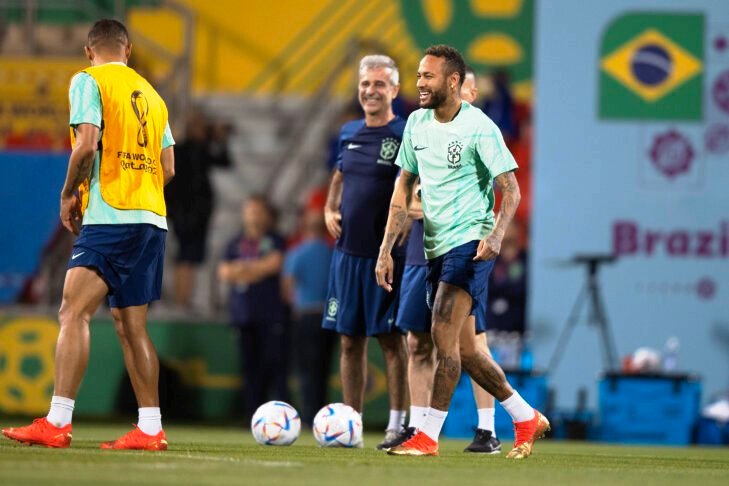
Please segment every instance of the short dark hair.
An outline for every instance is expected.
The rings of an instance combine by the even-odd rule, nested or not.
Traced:
[[[459,87],[463,84],[466,71],[466,65],[462,56],[458,50],[448,45],[434,45],[425,50],[425,54],[445,59],[444,67],[446,76],[449,76],[455,72],[459,73]]]
[[[272,225],[276,224],[279,216],[277,208],[273,204],[269,198],[263,193],[251,193],[244,201],[246,204],[252,202],[257,203],[263,206],[265,210],[269,215],[271,219]]]
[[[105,47],[109,48],[124,47],[129,44],[129,35],[125,26],[120,22],[114,19],[101,19],[94,24],[88,33],[87,44],[88,47]]]

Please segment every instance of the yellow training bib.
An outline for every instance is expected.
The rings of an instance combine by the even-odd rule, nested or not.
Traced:
[[[129,210],[148,210],[162,216],[167,216],[164,195],[164,176],[161,163],[162,141],[168,118],[167,106],[154,88],[141,76],[129,67],[118,64],[105,64],[81,70],[94,78],[99,87],[102,106],[102,133],[99,150],[100,154],[99,177],[100,193],[105,202],[116,209]],[[83,211],[87,208],[89,183],[87,179],[79,188]],[[71,128],[71,143],[75,144],[75,133]]]

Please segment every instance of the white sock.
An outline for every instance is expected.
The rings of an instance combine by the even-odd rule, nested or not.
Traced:
[[[160,407],[143,407],[138,409],[139,413],[139,417],[137,425],[142,432],[148,435],[157,435],[162,430],[161,415]]]
[[[416,429],[421,429],[423,425],[428,414],[429,407],[425,407],[411,406],[410,409],[409,427],[413,427]]]
[[[433,440],[437,442],[442,428],[448,413],[447,411],[441,411],[431,407],[429,408],[427,417],[424,422],[422,427],[420,430]]]
[[[521,422],[531,420],[534,418],[534,410],[520,395],[517,391],[514,391],[513,395],[500,403],[509,414],[514,422]]]
[[[482,408],[477,410],[478,416],[478,428],[483,430],[487,430],[492,432],[492,436],[496,437],[495,430],[495,408]]]
[[[75,400],[59,396],[53,395],[49,412],[46,418],[53,425],[57,427],[64,427],[72,422],[72,416],[75,404]]]
[[[406,414],[406,410],[390,410],[389,421],[386,430],[395,430],[399,431],[403,426],[405,422]]]

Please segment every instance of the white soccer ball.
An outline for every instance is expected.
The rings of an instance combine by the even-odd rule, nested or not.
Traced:
[[[632,365],[635,371],[643,373],[648,373],[660,371],[661,365],[660,353],[654,349],[646,347],[639,347],[634,353],[632,357]]]
[[[264,445],[274,445],[287,446],[293,444],[299,436],[301,427],[301,423],[298,412],[290,404],[280,401],[270,401],[260,406],[254,414],[251,423],[251,429],[253,436],[258,443]]]
[[[316,440],[321,447],[361,447],[362,441],[362,422],[361,415],[351,407],[342,403],[333,403],[322,408],[316,415],[313,421],[313,433]]]

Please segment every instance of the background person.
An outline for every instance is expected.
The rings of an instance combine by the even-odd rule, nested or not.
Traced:
[[[290,249],[285,259],[283,275],[283,290],[285,298],[293,310],[294,318],[293,334],[295,345],[293,350],[299,379],[302,404],[300,415],[303,422],[311,425],[314,417],[320,408],[327,404],[328,381],[336,339],[334,334],[321,328],[328,284],[328,276],[332,253],[332,249],[326,239],[326,230],[322,210],[316,209],[306,209],[303,218],[303,231],[301,243]]]
[[[227,145],[227,139],[230,131],[228,127],[218,124],[210,124],[202,112],[194,111],[188,118],[184,141],[176,146],[177,170],[175,179],[165,188],[165,196],[168,203],[169,216],[178,247],[175,259],[174,276],[174,287],[175,305],[186,309],[191,306],[197,269],[206,257],[208,229],[215,204],[214,192],[209,173],[213,167],[230,167],[231,163]]]
[[[232,324],[237,331],[243,378],[243,394],[246,418],[251,418],[257,407],[265,402],[271,391],[271,399],[289,401],[288,378],[288,364],[289,358],[287,314],[281,294],[280,276],[283,263],[285,244],[284,239],[275,232],[275,211],[264,196],[254,194],[243,203],[241,212],[243,232],[228,243],[223,260],[218,267],[218,278],[230,286],[229,303]]]

